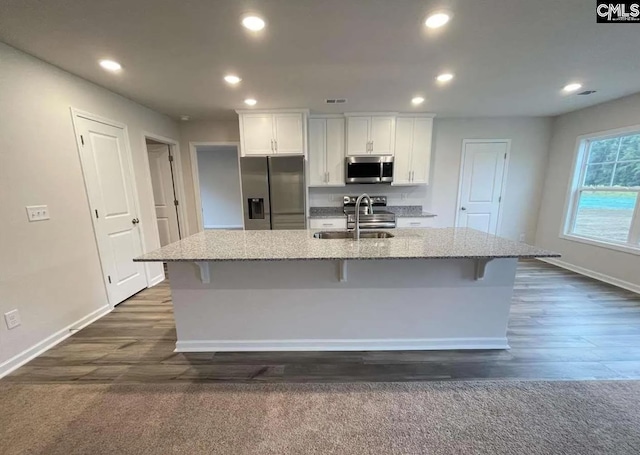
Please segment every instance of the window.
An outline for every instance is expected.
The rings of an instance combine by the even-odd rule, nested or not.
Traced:
[[[580,143],[571,197],[571,201],[564,235],[606,244],[614,244],[620,247],[640,249],[640,148],[640,131],[636,132],[614,135],[606,135],[584,139]]]

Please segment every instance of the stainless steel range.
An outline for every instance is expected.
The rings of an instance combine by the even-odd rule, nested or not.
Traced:
[[[360,208],[360,229],[396,228],[396,215],[386,210],[387,200],[387,196],[371,196],[371,202],[373,206],[373,214],[371,211],[368,202],[362,201]],[[344,212],[347,217],[347,229],[355,229],[355,207],[358,196],[344,196],[343,201],[343,208]]]

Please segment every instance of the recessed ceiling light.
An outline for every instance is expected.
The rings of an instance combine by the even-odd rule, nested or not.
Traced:
[[[109,71],[116,72],[121,70],[122,68],[121,64],[115,61],[111,60],[100,60],[99,63],[101,67]]]
[[[242,79],[239,77],[235,75],[226,75],[224,78],[224,80],[228,83],[232,85],[235,85],[239,83]]]
[[[437,78],[436,78],[438,82],[447,82],[451,81],[454,77],[454,75],[450,73],[445,73],[438,75]]]
[[[190,120],[190,116],[188,115],[181,115],[180,118],[182,121],[188,121]]]
[[[243,17],[242,21],[242,25],[246,28],[252,31],[258,31],[262,30],[265,26],[265,21],[261,17],[251,14],[252,15],[247,15]]]
[[[422,97],[420,96],[416,96],[418,97],[415,97],[411,100],[412,104],[417,105],[421,104],[426,100]]]
[[[257,102],[256,100],[252,98],[249,98],[244,100],[244,103],[250,106],[253,106],[257,104]]]
[[[440,12],[429,15],[425,21],[425,25],[429,28],[435,29],[443,26],[448,23],[451,18],[450,14],[444,12]]]
[[[582,86],[582,84],[578,83],[571,83],[567,85],[563,88],[564,93],[565,92],[573,92],[579,90]]]

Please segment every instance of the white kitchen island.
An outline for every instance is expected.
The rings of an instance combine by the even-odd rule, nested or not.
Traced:
[[[506,332],[518,258],[557,257],[555,253],[469,229],[446,228],[442,229],[389,229],[395,237],[386,239],[334,240],[313,238],[314,231],[205,231],[147,254],[135,260],[167,262],[177,330],[176,352],[248,351],[411,350],[455,349],[508,349]]]

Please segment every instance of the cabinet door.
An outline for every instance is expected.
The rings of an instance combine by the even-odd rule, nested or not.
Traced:
[[[327,183],[331,185],[345,185],[344,175],[345,167],[345,155],[344,151],[345,145],[345,123],[343,118],[330,118],[326,120],[326,161]]]
[[[417,184],[428,184],[431,158],[432,135],[433,119],[429,118],[416,118],[414,122],[413,135],[413,141],[411,165],[412,171],[412,183]]]
[[[269,114],[244,114],[242,118],[243,130],[242,156],[259,155],[264,156],[273,154],[272,148],[273,130],[274,126],[273,121],[273,115]]]
[[[346,217],[339,218],[313,218],[309,219],[309,229],[346,229],[347,227]]]
[[[422,228],[433,227],[435,223],[434,221],[434,217],[409,217],[411,218],[403,217],[399,217],[396,224],[398,228]]]
[[[414,118],[398,118],[396,122],[395,148],[393,176],[393,184],[410,184],[412,175],[411,158],[413,144],[414,122]]]
[[[304,154],[304,140],[303,115],[295,113],[293,114],[273,114],[275,130],[274,128],[275,149],[277,154]]]
[[[327,155],[327,133],[327,120],[323,119],[309,119],[309,186],[321,186],[326,184],[328,179],[326,167]]]
[[[370,153],[368,145],[369,143],[369,133],[371,118],[369,117],[347,117],[347,155],[351,156],[354,155],[365,155]]]
[[[394,155],[395,127],[396,117],[372,117],[370,131],[370,139],[372,142],[372,149],[371,154],[378,155]]]

